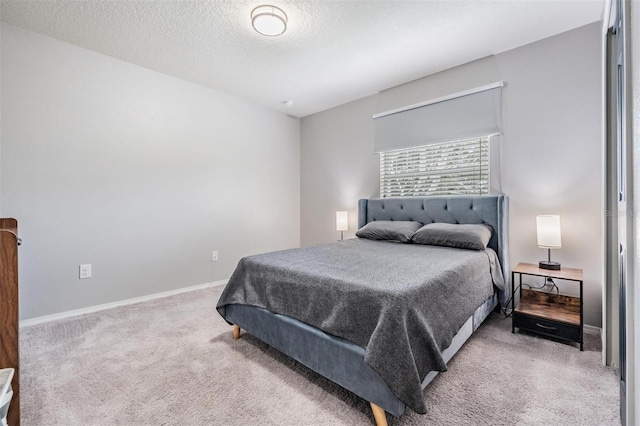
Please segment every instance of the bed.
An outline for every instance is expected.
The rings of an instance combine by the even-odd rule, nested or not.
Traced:
[[[508,218],[508,197],[501,195],[475,197],[469,196],[445,197],[366,199],[359,201],[359,228],[372,223],[413,221],[423,224],[482,224],[492,229],[486,251],[372,240],[357,238],[329,244],[252,256],[242,259],[218,301],[217,310],[233,328],[233,337],[237,339],[242,329],[369,402],[378,426],[387,425],[385,412],[399,418],[408,407],[419,413],[426,412],[423,391],[438,373],[446,370],[446,364],[492,311],[509,299]]]

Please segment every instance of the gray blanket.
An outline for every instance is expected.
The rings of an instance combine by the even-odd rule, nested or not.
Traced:
[[[440,352],[449,346],[454,336],[469,317],[494,291],[494,285],[503,290],[504,284],[497,257],[493,250],[480,251],[359,239],[353,239],[330,244],[250,256],[241,260],[218,301],[217,310],[225,318],[225,305],[243,304],[261,307],[291,317],[329,333],[349,340],[366,349],[365,362],[384,380],[395,395],[409,407],[419,413],[426,413],[421,381],[431,370],[447,371]]]

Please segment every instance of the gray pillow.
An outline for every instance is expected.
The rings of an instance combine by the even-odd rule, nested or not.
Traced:
[[[360,228],[356,233],[357,237],[375,240],[389,240],[407,243],[411,242],[411,237],[416,231],[422,227],[422,223],[410,221],[373,221]]]
[[[419,229],[411,238],[413,242],[419,244],[445,246],[465,249],[480,250],[485,250],[491,238],[492,230],[491,226],[480,224],[460,224],[438,223],[430,223]]]

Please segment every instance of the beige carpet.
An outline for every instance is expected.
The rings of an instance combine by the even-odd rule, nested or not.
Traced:
[[[218,287],[23,329],[21,339],[23,425],[155,425],[372,425],[373,420],[367,403],[246,334],[238,341],[232,341],[231,329],[213,309],[222,288]],[[438,376],[425,392],[429,413],[423,416],[409,411],[399,419],[388,417],[392,425],[619,425],[617,378],[614,370],[602,367],[597,336],[588,336],[585,353],[567,345],[523,334],[511,335],[509,322],[494,313],[450,363],[448,372]]]

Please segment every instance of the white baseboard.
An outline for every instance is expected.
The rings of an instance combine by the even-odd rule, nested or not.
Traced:
[[[593,334],[600,335],[601,333],[601,328],[585,324],[584,326],[583,324],[583,332],[587,334]]]
[[[96,312],[121,306],[129,305],[167,297],[188,292],[226,284],[228,280],[226,279],[196,285],[158,293],[108,303],[49,315],[24,320],[19,322],[19,328],[28,327],[44,323],[76,316]]]

